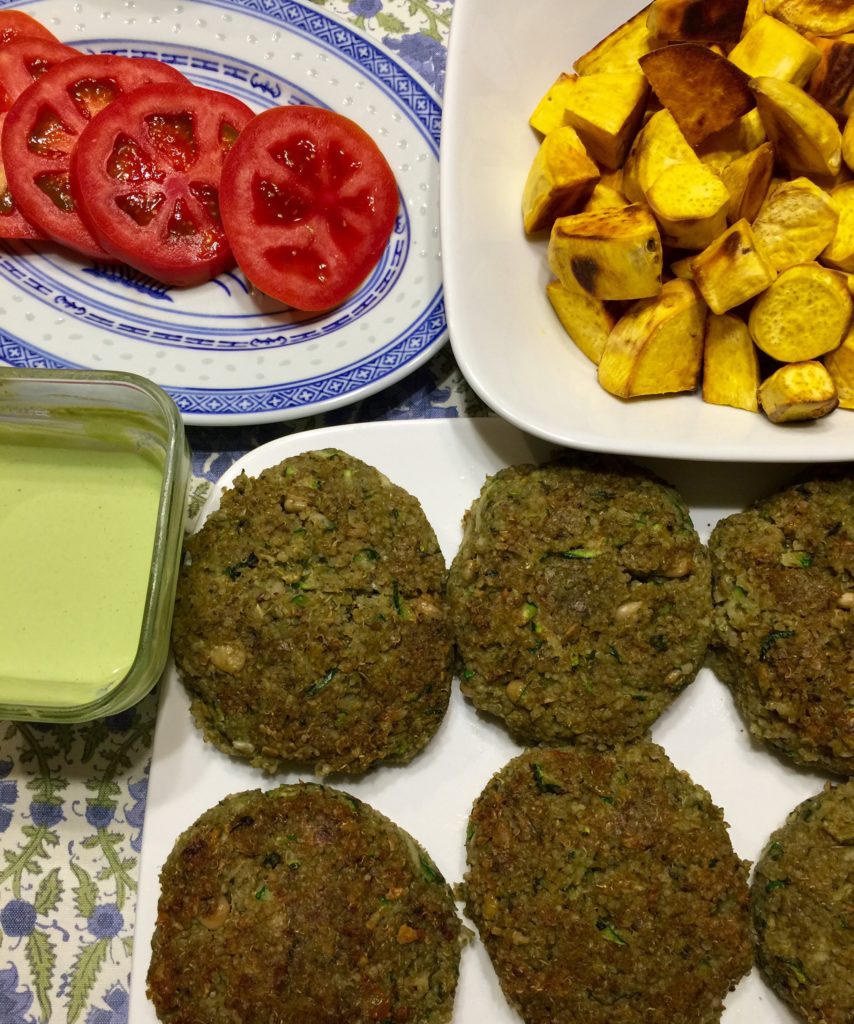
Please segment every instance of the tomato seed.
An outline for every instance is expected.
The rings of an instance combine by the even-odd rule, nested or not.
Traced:
[[[194,118],[189,112],[176,115],[153,114],[145,118],[145,122],[151,142],[176,170],[187,171],[197,159],[197,148],[194,131]]]
[[[116,206],[132,219],[135,223],[141,226],[147,226],[154,218],[157,211],[165,199],[165,195],[161,193],[129,193],[115,197]]]
[[[68,93],[83,117],[89,120],[114,101],[121,92],[115,82],[109,79],[80,79],[69,86]]]
[[[70,191],[69,173],[43,173],[34,179],[37,186],[53,203],[61,212],[72,212],[75,208],[75,203]]]

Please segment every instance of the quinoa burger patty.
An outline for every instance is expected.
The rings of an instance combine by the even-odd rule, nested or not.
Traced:
[[[605,746],[638,738],[693,679],[703,662],[711,627],[710,575],[707,554],[692,524],[687,507],[675,490],[645,471],[622,460],[576,456],[537,466],[508,467],[488,479],[464,519],[464,538],[449,573],[449,595],[461,665],[461,688],[480,710],[499,716],[520,741],[550,743],[579,740]]]
[[[147,991],[163,1024],[328,1024],[392,1021],[410,1024],[445,1024],[451,1017],[459,966],[461,929],[450,890],[432,860],[409,835],[371,807],[341,791],[311,783],[233,794],[205,813],[178,839],[164,866]]]
[[[710,664],[731,690],[753,737],[798,763],[848,775],[854,773],[854,480],[846,476],[826,476],[792,485],[717,523],[709,542],[713,575],[715,637],[710,654]]]
[[[759,967],[772,989],[810,1024],[849,1024],[854,1016],[854,780],[837,786],[828,786],[819,794],[804,801],[790,813],[785,824],[770,837],[769,843],[757,865],[751,887],[751,901]]]
[[[710,1024],[719,1020],[724,996],[749,969],[752,962],[748,909],[747,865],[734,854],[722,814],[705,791],[672,765],[661,748],[647,741],[605,752],[582,748],[532,749],[514,759],[492,778],[473,806],[468,837],[467,912],[476,923],[506,997],[528,1024]]]
[[[318,773],[367,771],[381,761],[408,762],[434,736],[448,705],[452,675],[452,639],[445,595],[446,567],[437,539],[417,500],[374,468],[341,451],[332,449],[296,455],[250,479],[243,473],[223,495],[220,507],[186,543],[186,557],[179,579],[173,630],[173,648],[180,675],[191,696],[193,717],[211,743],[270,772],[295,762],[310,763]]]

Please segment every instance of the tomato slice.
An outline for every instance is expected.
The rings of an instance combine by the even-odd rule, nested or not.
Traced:
[[[16,10],[0,11],[0,46],[4,46],[14,40],[23,37],[39,38],[58,42],[57,37],[41,23],[31,16],[22,11]]]
[[[121,95],[150,82],[185,84],[188,80],[173,67],[152,59],[120,57],[113,55],[77,56],[53,67],[20,94],[7,113],[2,133],[2,153],[9,187],[22,214],[46,236],[95,258],[104,258],[104,251],[81,221],[70,189],[69,172],[71,153],[81,133],[95,115]]]
[[[400,201],[394,174],[374,140],[352,120],[325,109],[307,106],[289,106],[270,109],[257,116],[244,130],[225,161],[221,190],[222,215],[227,235],[241,269],[256,287],[289,305],[306,311],[319,311],[338,305],[362,282],[380,258],[394,226]]]
[[[123,95],[91,121],[81,135],[71,159],[71,187],[81,217],[101,246],[111,255],[161,281],[178,285],[193,285],[209,279],[235,263],[222,224],[219,207],[219,188],[223,162],[239,133],[255,114],[248,106],[227,94],[186,85],[152,84]]]
[[[32,83],[57,64],[80,55],[79,51],[64,45],[50,38],[22,36],[4,44],[0,44],[0,134],[8,111],[17,97]],[[7,183],[5,167],[0,157],[0,237],[37,239],[45,237],[19,211]]]

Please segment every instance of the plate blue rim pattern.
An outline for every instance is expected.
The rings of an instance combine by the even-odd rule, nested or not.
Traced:
[[[352,363],[301,379],[232,388],[162,384],[191,423],[223,425],[284,419],[325,411],[368,396],[413,371],[447,341],[448,335],[442,284],[428,297],[406,328],[375,351]],[[441,99],[380,45],[336,19],[293,0],[195,0],[199,5],[223,10],[236,9],[308,38],[361,70],[382,88],[420,132],[430,150],[438,157],[442,117]],[[84,365],[51,353],[5,329],[0,329],[0,362],[27,369],[86,369]],[[0,0],[0,7],[38,8],[38,4]],[[14,258],[14,249],[3,243],[7,256]]]

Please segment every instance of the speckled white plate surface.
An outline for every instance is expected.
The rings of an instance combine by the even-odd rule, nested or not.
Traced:
[[[522,228],[521,193],[539,141],[527,122],[532,109],[561,71],[571,72],[574,60],[643,6],[643,0],[595,2],[553,0],[464,0],[455,9],[449,48],[442,141],[441,206],[445,293],[451,341],[458,364],[471,386],[494,410],[523,429],[555,442],[579,448],[653,456],[732,461],[838,461],[854,458],[854,412],[843,409],[812,423],[773,425],[761,414],[706,404],[695,394],[622,401],[598,386],[595,366],[571,343],[546,299],[545,286],[551,276],[546,265],[546,240],[527,241]]]
[[[2,243],[0,251],[0,363],[23,367],[115,369],[142,374],[169,391],[189,423],[230,425],[279,420],[327,411],[385,388],[418,367],[446,340],[438,233],[438,146],[441,110],[437,95],[388,51],[314,5],[290,0],[122,0],[36,0],[24,4],[0,2],[0,8],[19,7],[45,23],[62,41],[86,51],[151,56],[177,65],[195,84],[230,92],[257,110],[293,102],[328,106],[360,123],[377,141],[396,174],[402,202],[388,249],[366,282],[339,308],[325,315],[296,314],[253,292],[239,270],[192,289],[167,288],[134,271],[95,263],[49,244]]]
[[[251,476],[291,455],[324,447],[338,447],[373,465],[419,499],[449,563],[460,544],[462,518],[487,476],[503,466],[547,458],[551,447],[497,418],[358,424],[297,433],[270,442],[244,456],[228,470],[202,510],[202,519],[218,505],[220,490],[244,470]],[[825,779],[817,773],[796,770],[751,742],[726,688],[706,669],[654,726],[653,738],[664,746],[673,762],[709,790],[716,804],[723,808],[735,850],[743,858],[755,861],[772,832],[797,803],[820,790]],[[496,721],[481,715],[461,695],[455,682],[449,709],[435,738],[409,766],[380,768],[359,779],[326,780],[373,805],[421,841],[451,884],[462,880],[465,869],[465,835],[470,806],[494,772],[522,750]],[[137,904],[129,1024],[157,1024],[154,1012],[144,993],[159,894],[159,871],[177,836],[205,810],[229,793],[297,780],[295,773],[272,779],[205,744],[191,720],[188,697],[171,667],[162,681],[149,787]],[[678,487],[691,508],[694,524],[704,541],[717,520],[791,478],[793,467],[763,466],[735,472],[730,465],[647,460],[651,468]],[[464,949],[453,1024],[521,1024],[504,999],[483,945],[477,940]],[[795,1018],[753,971],[728,998],[722,1024],[794,1024]]]

